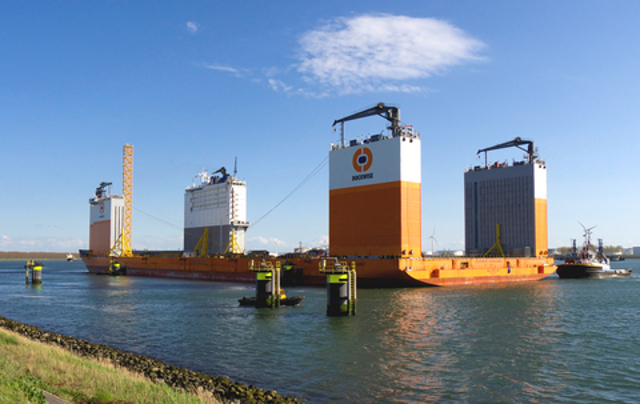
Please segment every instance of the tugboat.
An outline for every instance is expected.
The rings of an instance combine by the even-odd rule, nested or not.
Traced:
[[[561,279],[594,278],[617,277],[627,277],[631,275],[632,269],[612,269],[610,265],[610,261],[604,253],[603,240],[599,239],[598,253],[594,255],[590,250],[590,244],[591,232],[596,226],[587,229],[581,224],[585,232],[584,235],[585,240],[583,247],[578,256],[576,251],[574,239],[574,254],[568,257],[564,264],[558,265],[556,272]]]

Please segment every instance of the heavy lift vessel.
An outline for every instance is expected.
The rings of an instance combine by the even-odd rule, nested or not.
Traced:
[[[421,152],[420,133],[401,123],[399,108],[381,103],[373,107],[334,121],[333,125],[341,124],[340,144],[332,144],[329,157],[329,209],[330,257],[313,257],[293,254],[275,258],[244,255],[244,234],[249,225],[246,219],[246,183],[222,170],[222,176],[199,174],[201,183],[185,190],[185,251],[130,252],[131,235],[122,230],[124,215],[119,212],[131,203],[131,181],[123,181],[127,199],[112,196],[101,187],[91,201],[90,250],[81,250],[82,259],[91,273],[106,273],[114,259],[124,266],[128,275],[210,280],[254,282],[256,275],[248,270],[251,260],[280,261],[283,268],[283,284],[324,284],[326,277],[320,272],[321,260],[338,259],[356,263],[359,286],[466,285],[540,280],[556,270],[547,252],[546,165],[536,157],[532,142],[517,139],[478,152],[529,144],[527,161],[477,166],[465,172],[466,257],[426,257],[422,255],[421,214]],[[345,142],[344,122],[376,115],[390,121],[389,132]],[[131,172],[132,159],[124,158],[124,172]]]

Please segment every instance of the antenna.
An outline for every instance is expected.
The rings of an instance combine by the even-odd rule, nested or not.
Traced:
[[[598,225],[587,228],[579,221],[578,222],[582,227],[584,231],[585,245],[584,247],[585,251],[588,251],[591,244],[590,239],[592,231]]]
[[[233,177],[235,178],[237,175],[237,157],[236,155],[234,162],[234,168]]]

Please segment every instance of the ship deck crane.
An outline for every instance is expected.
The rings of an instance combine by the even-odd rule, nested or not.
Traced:
[[[228,174],[225,167],[222,167],[216,171],[213,172],[212,175],[219,173],[221,173],[223,177],[227,177],[228,175]]]
[[[506,142],[483,149],[478,150],[477,154],[484,152],[485,154],[485,166],[487,166],[487,152],[493,150],[501,149],[511,147],[515,147],[521,150],[526,152],[528,156],[527,162],[532,163],[538,157],[535,150],[535,146],[533,141],[526,140],[522,140],[520,137],[516,137],[514,140]],[[526,150],[519,145],[527,144],[528,146]]]
[[[390,129],[393,137],[401,135],[402,127],[400,121],[400,109],[393,106],[386,106],[384,103],[380,102],[376,106],[356,113],[334,121],[332,127],[339,123],[341,124],[341,146],[345,146],[344,126],[344,122],[375,115],[381,116],[391,122],[391,126],[387,129]]]
[[[94,201],[95,200],[101,199],[105,197],[110,196],[111,192],[110,191],[112,183],[110,182],[101,182],[99,186],[96,189]]]

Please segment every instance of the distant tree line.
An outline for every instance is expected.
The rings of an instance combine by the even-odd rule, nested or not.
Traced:
[[[9,252],[0,252],[0,260],[19,260],[24,259],[47,260],[56,260],[65,259],[69,253],[43,252],[25,252],[11,251]],[[75,260],[79,258],[77,254],[73,254]]]
[[[612,253],[622,253],[624,249],[622,246],[613,246],[609,245],[611,246],[604,246],[603,248],[605,253],[611,254]],[[573,247],[570,247],[565,246],[557,248],[557,252],[561,254],[565,254],[571,252]],[[589,248],[590,250],[595,251],[597,250],[597,246],[593,245],[590,245]],[[583,247],[584,246],[578,245],[577,248],[579,252]]]

